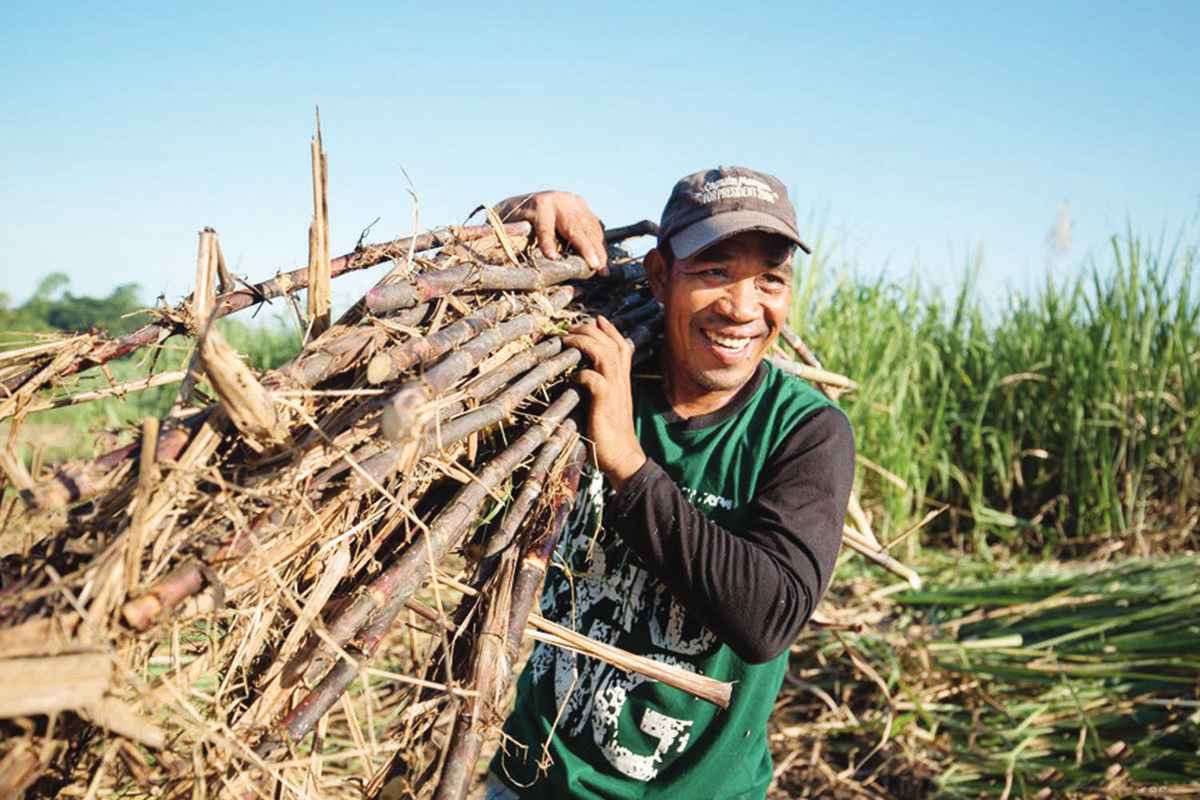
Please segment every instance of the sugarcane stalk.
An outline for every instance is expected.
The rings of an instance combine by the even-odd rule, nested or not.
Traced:
[[[389,261],[406,257],[411,253],[423,252],[460,241],[472,241],[494,235],[491,225],[444,228],[379,244],[366,246],[331,260],[329,273],[334,277],[371,267]],[[108,362],[149,346],[158,344],[173,334],[183,331],[174,319],[163,318],[147,324],[125,335],[100,342],[55,370],[55,377],[61,378]],[[307,265],[261,282],[224,293],[216,298],[213,308],[213,318],[220,318],[263,302],[307,288],[309,279]],[[14,393],[42,369],[40,364],[2,381],[3,393]],[[529,236],[532,226],[526,222],[515,222],[503,226],[510,236]]]
[[[409,282],[378,286],[370,290],[365,297],[366,306],[372,313],[379,314],[405,308],[458,291],[475,291],[494,290],[503,291],[543,289],[569,280],[588,278],[593,271],[582,258],[571,256],[559,261],[535,260],[535,266],[524,268],[470,264],[423,272]]]
[[[425,363],[444,354],[454,347],[462,344],[520,310],[520,304],[515,298],[506,297],[486,304],[471,314],[430,335],[405,342],[376,354],[368,364],[367,375],[369,383],[378,384],[393,380],[418,363]]]
[[[634,224],[607,229],[604,234],[605,243],[614,243],[639,236],[656,236],[658,232],[658,225],[650,220],[642,220]]]
[[[425,427],[421,412],[429,402],[471,371],[476,365],[494,351],[517,338],[535,333],[546,321],[540,314],[526,313],[480,333],[456,351],[451,353],[419,377],[409,382],[389,398],[381,417],[381,430],[385,438],[403,450],[406,443],[414,444],[422,439]],[[555,311],[565,306],[573,295],[569,290],[553,292],[548,303]],[[417,457],[414,452],[410,457],[410,462]]]
[[[520,643],[535,596],[540,593],[542,582],[535,573],[540,563],[540,578],[544,579],[546,563],[558,540],[574,500],[586,451],[582,443],[577,443],[568,461],[559,489],[551,503],[550,520],[529,545],[518,570],[513,559],[506,559],[506,568],[502,568],[499,579],[505,586],[491,593],[486,621],[478,639],[471,670],[476,696],[461,706],[456,717],[442,773],[434,796],[435,800],[461,800],[468,793],[486,732],[500,717],[499,705],[511,682],[514,667],[519,658]]]
[[[732,684],[715,680],[683,668],[633,653],[593,639],[543,617],[536,613],[530,613],[524,634],[537,641],[543,642],[600,660],[630,672],[641,674],[720,706],[727,707],[732,694]],[[444,625],[449,633],[456,629],[434,610],[418,602],[410,600],[405,606],[432,623]],[[475,588],[440,574],[438,580],[470,597],[476,597],[480,594]]]
[[[431,552],[433,563],[440,563],[447,553],[462,540],[477,512],[491,492],[518,467],[521,462],[546,440],[560,422],[581,400],[575,389],[567,389],[546,409],[538,420],[480,471],[473,482],[463,486],[430,525],[393,565],[382,573],[327,625],[329,639],[340,646],[345,645],[366,623],[372,614],[391,608],[398,610],[423,582],[428,570]],[[312,683],[327,668],[331,655],[319,646],[307,665],[297,664],[287,672],[295,676],[302,668],[306,682]]]
[[[608,319],[617,327],[623,330],[631,328],[641,324],[650,322],[662,313],[662,306],[656,299],[650,299],[614,315]]]
[[[564,477],[564,491],[554,499],[552,510],[552,523],[543,528],[538,536],[531,540],[525,547],[513,586],[513,598],[505,644],[505,651],[509,664],[516,664],[519,659],[522,635],[534,603],[541,594],[548,564],[574,500],[586,454],[586,448],[579,443],[571,455]]]
[[[544,481],[555,461],[577,431],[577,425],[572,418],[563,421],[543,446],[535,460],[526,472],[520,490],[497,528],[489,537],[484,547],[483,558],[493,557],[506,549],[516,536],[518,529],[541,494]]]
[[[610,265],[607,275],[607,282],[611,284],[623,284],[636,283],[645,280],[647,275],[643,261],[632,261],[627,263]]]
[[[781,330],[781,336],[793,350],[804,364],[819,370],[823,370],[824,368],[814,352],[808,346],[796,331],[789,326],[784,326]]]
[[[626,651],[598,641],[535,614],[528,616],[530,638],[604,661],[626,671],[643,675],[726,709],[732,700],[733,683],[718,681],[703,675],[644,656]]]
[[[826,370],[820,369],[797,363],[785,357],[771,356],[771,362],[780,369],[823,387],[831,387],[827,393],[832,399],[836,399],[841,392],[856,389],[858,385],[855,381],[843,375]]]
[[[223,594],[222,584],[205,564],[197,561],[189,561],[177,567],[165,577],[157,582],[149,592],[125,604],[122,608],[122,616],[131,627],[139,631],[147,630],[159,617],[200,592],[207,584]]]
[[[512,356],[492,369],[469,382],[463,389],[464,395],[476,402],[480,402],[493,396],[518,376],[562,351],[562,339],[556,336],[547,339],[523,351]]]
[[[875,542],[869,539],[859,531],[849,526],[843,526],[843,539],[845,543],[857,552],[905,580],[915,589],[920,589],[922,585],[921,579],[915,571],[892,557]]]

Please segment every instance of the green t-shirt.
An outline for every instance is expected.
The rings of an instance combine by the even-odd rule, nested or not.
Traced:
[[[516,705],[505,726],[506,742],[490,768],[525,798],[763,798],[772,774],[766,725],[787,666],[786,651],[767,663],[751,664],[739,657],[676,598],[621,540],[618,533],[599,526],[603,500],[601,476],[596,473],[573,513],[551,566],[541,604],[543,615],[600,641],[735,685],[727,711],[679,690],[587,657],[538,643],[519,681]],[[768,365],[759,387],[737,412],[703,428],[672,425],[657,403],[658,387],[635,382],[635,426],[645,454],[663,468],[694,506],[733,534],[744,524],[746,506],[754,497],[764,465],[779,443],[816,410],[832,404],[811,386]],[[544,747],[549,772],[538,776]]]

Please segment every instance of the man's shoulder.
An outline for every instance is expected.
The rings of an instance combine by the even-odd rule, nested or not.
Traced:
[[[769,361],[763,361],[766,368],[759,404],[765,404],[766,409],[782,423],[790,427],[800,424],[822,409],[833,409],[837,412],[836,416],[844,416],[839,406],[808,382],[777,367]]]

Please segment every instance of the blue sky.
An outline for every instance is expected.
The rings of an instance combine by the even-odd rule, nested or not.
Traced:
[[[164,291],[173,301],[190,289],[198,228],[212,224],[235,271],[257,278],[304,263],[311,206],[308,151],[314,105],[321,106],[328,155],[334,252],[349,250],[363,227],[379,216],[372,239],[391,238],[411,231],[413,207],[405,171],[419,197],[422,228],[460,221],[475,205],[528,189],[558,187],[580,192],[610,226],[657,215],[672,183],[684,173],[719,163],[740,163],[776,173],[789,185],[806,230],[838,245],[839,256],[864,274],[919,275],[931,287],[958,280],[970,255],[982,247],[981,285],[991,293],[1038,284],[1047,266],[1046,235],[1065,200],[1073,222],[1073,250],[1053,269],[1074,270],[1128,222],[1146,234],[1195,230],[1200,211],[1200,71],[1193,56],[1200,33],[1200,3],[910,4],[691,3],[526,4],[518,11],[492,4],[214,5],[171,11],[165,5],[7,3],[0,14],[0,243],[4,267],[0,290],[20,302],[50,270],[66,271],[78,293],[104,293],[117,283],[140,282],[147,300]],[[334,285],[343,303],[370,279]]]

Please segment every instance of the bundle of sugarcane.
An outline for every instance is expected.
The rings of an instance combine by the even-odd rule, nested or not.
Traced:
[[[263,376],[246,367],[211,324],[230,294],[214,297],[221,257],[215,232],[201,232],[197,292],[169,321],[194,333],[199,343],[171,414],[164,420],[147,420],[136,443],[43,477],[7,470],[29,507],[25,546],[6,560],[0,614],[0,714],[13,729],[0,773],[4,796],[21,791],[48,769],[96,790],[165,787],[177,794],[220,787],[238,797],[284,790],[330,796],[312,763],[294,766],[296,747],[343,759],[345,748],[327,745],[331,737],[353,742],[355,757],[377,770],[406,738],[402,728],[437,719],[445,702],[480,698],[478,689],[459,689],[447,655],[474,623],[461,591],[470,588],[487,601],[489,623],[509,652],[518,652],[546,561],[577,481],[584,452],[570,414],[581,398],[561,380],[580,360],[579,351],[563,347],[559,334],[583,314],[605,312],[639,346],[651,345],[658,309],[627,263],[610,278],[587,281],[592,272],[578,257],[550,263],[524,253],[528,229],[496,225],[411,240],[406,260],[341,319],[310,339],[295,360]],[[408,690],[348,700],[344,693],[399,622],[430,629],[408,644],[405,671],[381,670]],[[61,349],[8,397],[18,424],[34,399],[28,382],[44,384],[108,355],[94,348]],[[533,635],[675,681],[676,673],[603,648],[539,620]],[[514,496],[502,518],[475,547],[485,555],[468,563],[451,554],[470,541],[488,508],[501,509]],[[436,688],[438,700],[421,713],[401,713],[423,688]],[[682,681],[720,702],[729,688],[684,675]],[[511,674],[465,682],[502,697]],[[430,670],[446,675],[440,686],[419,676]],[[479,672],[496,659],[467,657]],[[432,258],[416,254],[428,244],[442,245]],[[382,726],[361,722],[379,714],[389,708]],[[497,641],[481,635],[481,653]],[[408,760],[428,754],[412,746]]]

